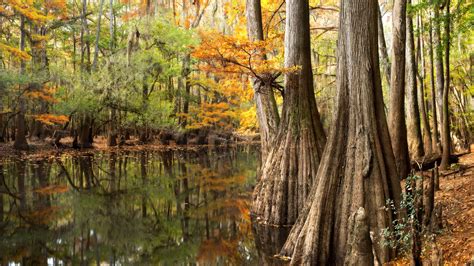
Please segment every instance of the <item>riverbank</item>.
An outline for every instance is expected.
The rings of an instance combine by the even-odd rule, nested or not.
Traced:
[[[160,140],[154,140],[147,143],[143,143],[138,140],[138,138],[132,138],[126,141],[123,145],[119,145],[112,147],[107,147],[107,138],[100,136],[95,138],[91,148],[77,149],[72,147],[73,138],[70,137],[62,138],[59,146],[52,145],[52,140],[48,138],[44,140],[29,140],[29,150],[25,151],[21,151],[14,149],[13,142],[0,143],[0,159],[3,158],[19,157],[24,158],[41,158],[63,154],[75,154],[87,152],[98,151],[145,150],[195,150],[207,147],[219,147],[246,144],[256,145],[260,142],[252,139],[256,136],[250,136],[246,139],[242,138],[238,141],[234,141],[216,145],[209,144],[203,145],[179,145],[174,142],[171,142],[167,144],[162,144]]]

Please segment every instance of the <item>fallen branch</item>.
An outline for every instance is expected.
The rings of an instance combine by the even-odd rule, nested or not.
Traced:
[[[431,156],[427,158],[424,158],[420,161],[416,161],[418,160],[411,161],[411,169],[418,171],[430,170],[430,169],[434,168],[436,162],[439,166],[441,162],[441,156],[439,155],[434,155],[436,156]],[[462,155],[468,154],[468,152],[466,153],[454,154],[450,155],[449,160],[450,164],[459,162],[459,157],[464,156]]]

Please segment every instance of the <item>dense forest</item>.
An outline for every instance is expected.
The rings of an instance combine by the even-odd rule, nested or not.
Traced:
[[[251,228],[259,259],[268,264],[315,265],[379,265],[394,261],[401,263],[443,265],[443,249],[436,236],[442,239],[447,210],[445,188],[455,186],[446,178],[459,173],[469,199],[473,194],[474,160],[469,157],[474,135],[474,2],[466,0],[116,0],[4,0],[0,2],[0,185],[0,234],[8,221],[6,213],[18,212],[17,219],[25,218],[22,198],[26,192],[23,182],[8,179],[20,175],[25,178],[25,166],[12,161],[67,154],[81,158],[83,153],[112,152],[109,156],[114,162],[134,150],[184,150],[172,159],[148,154],[135,164],[148,181],[139,181],[142,203],[129,203],[124,210],[139,205],[144,219],[154,202],[177,202],[175,206],[154,210],[156,218],[182,216],[183,241],[199,241],[189,231],[189,219],[204,218],[209,242],[209,217],[220,217],[215,209],[201,215],[188,210],[189,206],[199,209],[202,192],[214,200],[232,198],[248,224],[238,226],[234,214],[228,231],[243,238],[244,248],[249,253],[248,241],[235,228]],[[101,181],[81,183],[100,169],[116,180],[116,164],[101,167],[77,165],[63,158],[46,164],[61,176],[67,176],[72,190],[79,191],[101,186]],[[219,150],[210,152],[213,157],[234,158],[214,166],[216,170],[208,184],[189,189],[188,178],[200,184],[197,172],[203,159],[210,170],[209,154],[196,156],[195,151],[203,145],[210,148],[256,144],[259,154],[252,161],[240,153]],[[157,192],[146,184],[155,173],[177,181],[174,195],[164,200],[149,195]],[[215,181],[222,175],[227,177],[250,167],[253,181]],[[473,224],[468,222],[464,241],[466,246],[474,248]],[[474,259],[472,250],[460,253],[464,264]],[[50,170],[30,176],[39,180],[50,179]],[[148,231],[135,232],[143,238],[158,233],[146,226]],[[0,265],[13,260],[0,251]],[[66,174],[77,168],[80,182]],[[472,197],[466,212],[474,219]],[[172,262],[158,259],[140,262],[155,264]],[[80,265],[93,262],[84,259],[82,239]],[[141,264],[127,259],[116,263]],[[102,255],[95,254],[95,260],[99,266]],[[230,264],[245,264],[243,258]],[[24,266],[41,262],[23,261]],[[97,232],[89,229],[99,243]],[[198,196],[182,196],[191,191]],[[206,250],[200,250],[199,256],[206,256]],[[39,191],[32,182],[32,193]],[[143,165],[162,165],[148,169]],[[210,261],[220,265],[229,261]],[[185,263],[193,263],[190,254]],[[194,152],[191,160],[187,149]],[[223,249],[225,243],[215,244]]]

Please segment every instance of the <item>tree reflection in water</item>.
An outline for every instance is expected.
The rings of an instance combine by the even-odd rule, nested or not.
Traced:
[[[25,265],[55,265],[61,262],[68,265],[91,265],[103,263],[115,264],[164,265],[189,264],[195,262],[217,265],[240,264],[258,264],[258,256],[253,239],[248,206],[255,180],[257,153],[254,147],[241,146],[230,148],[201,149],[196,151],[131,151],[84,153],[73,156],[66,155],[39,160],[3,160],[0,165],[0,265],[16,262]]]

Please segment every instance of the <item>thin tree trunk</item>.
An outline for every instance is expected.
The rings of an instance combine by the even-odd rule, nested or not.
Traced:
[[[391,141],[397,165],[398,172],[401,178],[408,176],[409,170],[409,159],[407,137],[407,130],[405,122],[405,55],[406,33],[406,0],[395,0],[393,8],[393,23],[392,30],[393,34],[392,41],[392,58],[391,81],[390,97],[389,122]]]
[[[387,247],[380,243],[380,230],[391,226],[393,217],[391,212],[381,211],[387,200],[392,199],[397,207],[400,202],[401,188],[390,143],[390,138],[385,116],[378,56],[377,33],[377,9],[378,5],[376,0],[341,0],[338,48],[336,109],[333,117],[331,129],[316,180],[311,191],[308,203],[293,227],[280,255],[291,256],[291,265],[339,265],[350,264],[354,252],[366,258],[373,249],[378,260],[383,263],[389,261],[393,255]],[[368,231],[361,235],[351,235],[351,228],[368,225],[370,231],[374,232],[373,242],[367,240]],[[362,219],[349,219],[361,206],[367,215]],[[367,265],[373,265],[374,260],[364,260]],[[365,241],[350,241],[358,236]]]
[[[189,107],[190,97],[191,87],[190,78],[191,70],[190,68],[191,58],[190,54],[186,54],[183,60],[183,66],[182,75],[184,86],[184,94],[183,109],[183,113],[188,115],[189,111]],[[182,127],[185,128],[187,124],[187,118],[186,115],[183,119],[182,123]]]
[[[408,14],[406,21],[407,38],[406,43],[406,76],[405,74],[406,82],[406,108],[407,112],[406,116],[407,128],[407,137],[410,156],[413,159],[421,159],[424,153],[421,130],[420,115],[417,93],[418,95],[416,78],[417,68],[415,53],[413,19],[413,14]],[[411,0],[408,0],[406,4],[411,5]]]
[[[81,29],[80,36],[81,46],[80,44],[81,52],[81,70],[83,71],[87,70],[88,67],[86,65],[85,59],[87,47],[87,43],[86,39],[87,39],[86,35],[87,31],[87,20],[86,16],[87,8],[87,0],[83,0],[82,2],[81,19]]]
[[[434,56],[434,65],[436,73],[435,83],[436,87],[436,97],[437,119],[438,123],[439,131],[441,131],[443,118],[442,117],[443,112],[442,108],[443,102],[444,80],[443,52],[442,50],[441,31],[440,8],[440,4],[435,0],[434,7],[434,18],[433,44],[435,49]]]
[[[99,52],[99,41],[100,37],[101,21],[102,14],[103,8],[104,0],[100,0],[99,12],[97,22],[97,26],[95,44],[95,48],[93,62],[92,69],[96,70],[98,58]]]
[[[433,19],[434,18],[430,17],[429,38],[429,47],[430,65],[431,85],[431,89],[432,121],[432,149],[433,153],[440,154],[439,139],[438,123],[437,106],[437,101],[435,81],[436,77],[434,71],[434,58],[433,35]]]
[[[113,7],[113,0],[110,0],[109,7],[109,20],[110,18],[109,24],[110,42],[110,46],[111,54],[113,54],[115,45],[115,32],[114,23],[115,17]]]
[[[285,92],[281,123],[269,154],[263,165],[261,178],[255,189],[252,211],[258,221],[264,224],[281,225],[290,225],[294,223],[302,207],[314,182],[326,139],[316,104],[313,86],[313,78],[311,66],[311,57],[309,19],[309,6],[307,0],[288,0],[286,2],[285,67],[290,68],[300,66],[299,70],[285,74]]]
[[[383,23],[381,11],[379,5],[378,10],[378,34],[379,52],[381,60],[381,63],[388,87],[390,87],[390,81],[391,67],[389,58],[387,50],[385,36],[383,27]]]
[[[445,47],[445,51],[446,81],[445,86],[443,92],[443,116],[442,114],[443,119],[441,135],[442,135],[442,158],[440,166],[440,170],[446,170],[449,165],[449,158],[451,150],[450,139],[450,131],[449,108],[449,98],[450,76],[450,0],[446,0],[446,10],[445,33],[445,41],[446,39]]]
[[[423,142],[424,152],[425,156],[432,154],[432,143],[431,134],[427,112],[426,108],[425,93],[425,79],[426,75],[425,68],[424,43],[423,34],[424,33],[421,14],[417,18],[417,22],[418,28],[420,32],[418,36],[418,40],[417,61],[421,65],[421,69],[418,73],[419,82],[418,91],[418,102],[420,109],[421,124],[422,128]]]
[[[261,138],[262,162],[265,162],[267,156],[270,150],[272,142],[277,132],[280,120],[276,103],[272,88],[264,84],[254,77],[253,81],[254,97],[256,105],[257,116]],[[263,41],[264,39],[262,22],[261,5],[260,0],[247,0],[246,6],[247,28],[248,36],[251,41]]]
[[[28,150],[29,148],[28,143],[26,139],[26,133],[27,133],[25,117],[26,109],[26,105],[25,101],[24,96],[19,93],[19,97],[19,108],[18,113],[16,117],[16,126],[15,135],[14,148],[18,150]],[[20,50],[25,52],[25,39],[26,35],[25,28],[25,19],[22,14],[20,17]],[[25,62],[22,60],[20,64],[20,74],[24,74],[25,70]]]

